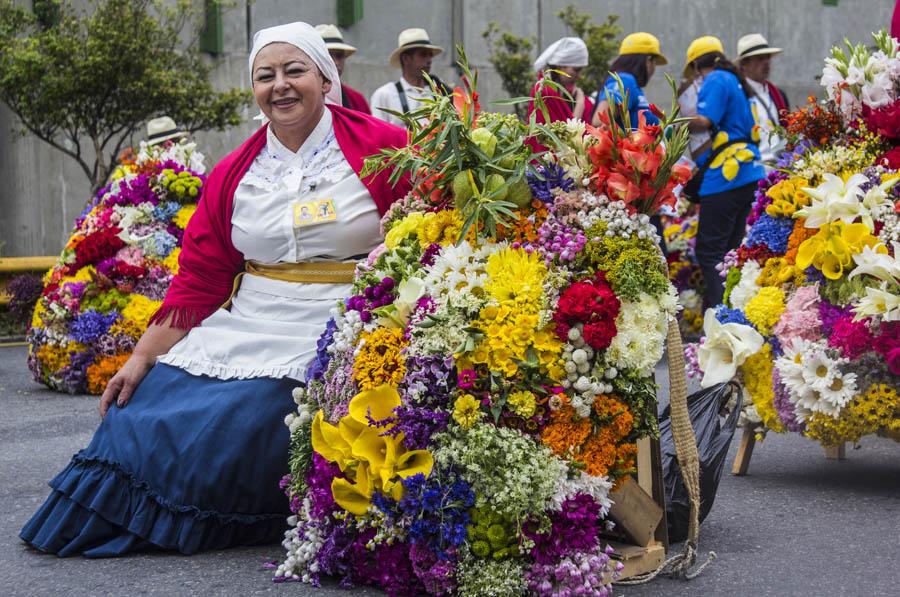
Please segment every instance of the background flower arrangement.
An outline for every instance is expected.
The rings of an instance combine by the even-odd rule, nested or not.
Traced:
[[[695,249],[699,220],[697,206],[679,198],[672,216],[663,216],[663,233],[666,247],[669,278],[677,290],[680,309],[678,316],[680,332],[684,341],[697,341],[702,333],[703,321],[703,298],[705,287],[701,271],[696,258]]]
[[[305,388],[294,390],[298,409],[285,419],[292,432],[291,473],[282,482],[294,513],[284,543],[288,554],[275,579],[318,583],[321,574],[339,577],[343,585],[370,584],[394,594],[506,595],[523,593],[607,595],[617,570],[600,535],[608,523],[609,493],[617,482],[635,471],[636,440],[657,434],[654,367],[662,355],[668,320],[676,314],[677,294],[669,281],[647,213],[673,201],[672,188],[690,174],[673,163],[687,142],[684,128],[678,125],[664,152],[661,128],[640,123],[635,133],[625,133],[612,112],[598,129],[574,121],[544,126],[505,115],[480,112],[474,85],[439,98],[408,117],[416,123],[409,146],[369,163],[412,174],[415,189],[383,217],[385,243],[358,267],[354,295],[338,306],[323,336]],[[553,151],[535,156],[525,141],[533,137]]]
[[[749,423],[780,432],[799,432],[828,446],[858,441],[861,436],[878,433],[900,441],[900,261],[900,175],[893,157],[899,129],[893,119],[900,79],[897,42],[884,32],[874,35],[877,50],[871,54],[862,46],[850,46],[849,56],[835,47],[826,63],[822,83],[831,101],[824,105],[812,104],[787,116],[791,148],[760,186],[743,246],[725,257],[725,303],[706,313],[702,344],[688,349],[695,373],[703,372],[703,386],[727,380],[738,372],[751,399],[745,413]]]
[[[45,275],[43,290],[34,310],[28,335],[29,347],[28,363],[35,379],[58,391],[98,394],[128,358],[154,312],[160,304],[178,267],[178,256],[184,230],[195,209],[204,181],[204,159],[193,143],[169,143],[152,147],[142,142],[138,155],[126,154],[106,187],[100,190],[75,223],[74,230],[56,265]]]

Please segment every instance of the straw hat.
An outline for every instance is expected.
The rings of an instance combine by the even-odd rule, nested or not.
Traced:
[[[747,34],[740,38],[737,44],[737,61],[739,62],[749,57],[763,55],[774,55],[782,52],[782,48],[771,47],[766,39],[760,34]]]
[[[146,142],[150,145],[155,145],[171,139],[184,138],[188,136],[187,132],[180,130],[173,119],[167,116],[162,116],[148,121],[147,126],[147,137]]]
[[[346,51],[346,56],[350,56],[357,51],[357,48],[344,42],[342,34],[339,28],[332,24],[322,24],[315,26],[315,30],[319,33],[325,43],[327,50]]]
[[[724,54],[724,47],[722,43],[717,37],[711,36],[703,36],[692,41],[687,50],[686,55],[686,65],[683,72],[686,79],[692,75],[690,64],[697,59],[707,54],[714,52],[718,52]]]
[[[400,55],[405,51],[416,48],[424,48],[431,49],[435,55],[442,53],[443,49],[440,47],[432,44],[428,35],[425,29],[417,28],[412,28],[401,31],[398,37],[398,47],[391,54],[389,58],[390,65],[395,68],[401,68],[400,59]]]
[[[668,61],[665,56],[661,53],[659,40],[653,34],[642,32],[638,32],[629,35],[624,38],[620,46],[619,55],[638,54],[649,54],[655,56],[657,65],[667,65]]]

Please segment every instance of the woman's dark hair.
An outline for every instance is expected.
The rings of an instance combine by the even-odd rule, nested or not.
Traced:
[[[756,96],[754,91],[738,68],[731,62],[721,52],[711,52],[698,57],[693,63],[697,71],[707,68],[714,68],[718,70],[723,70],[731,73],[737,77],[744,92],[746,97],[750,98]]]
[[[627,72],[635,77],[638,86],[643,88],[649,82],[649,75],[647,67],[647,60],[654,56],[651,54],[624,54],[617,57],[609,67],[609,71],[615,73]]]

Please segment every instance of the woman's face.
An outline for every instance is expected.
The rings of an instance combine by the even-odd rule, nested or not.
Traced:
[[[275,43],[265,46],[255,57],[252,76],[255,100],[263,113],[276,127],[287,129],[307,125],[320,117],[324,108],[325,95],[331,88],[331,82],[325,80],[318,68],[307,54],[292,44],[284,43]]]
[[[553,72],[553,78],[567,89],[573,89],[579,76],[582,71],[582,67],[560,66],[549,66],[548,68],[560,71],[566,74],[562,75]]]

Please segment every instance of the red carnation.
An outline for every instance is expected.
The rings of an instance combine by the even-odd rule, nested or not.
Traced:
[[[574,283],[561,294],[553,320],[557,323],[556,332],[561,341],[566,341],[571,327],[580,323],[584,325],[583,337],[592,348],[599,350],[606,348],[616,334],[615,320],[619,313],[620,302],[606,281],[604,273],[600,273],[592,280],[587,280]]]
[[[118,235],[122,230],[117,227],[111,227],[93,233],[84,238],[75,246],[76,262],[69,265],[69,269],[74,272],[87,265],[97,263],[102,260],[113,256],[125,243]]]
[[[900,99],[877,109],[873,110],[867,106],[863,105],[863,119],[868,130],[875,132],[884,137],[895,140],[900,139]]]

